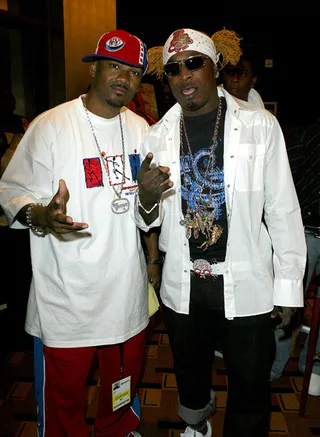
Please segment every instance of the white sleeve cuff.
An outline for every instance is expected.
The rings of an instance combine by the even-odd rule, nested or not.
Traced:
[[[275,279],[274,284],[274,305],[288,307],[304,307],[304,301],[303,280],[301,279],[292,280],[288,279]]]

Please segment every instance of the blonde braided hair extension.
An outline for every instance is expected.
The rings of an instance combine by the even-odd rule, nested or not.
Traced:
[[[152,74],[156,76],[156,78],[162,81],[163,79],[163,46],[156,46],[149,49],[148,50],[148,68],[146,73],[148,74]]]
[[[211,35],[211,39],[215,45],[216,49],[220,54],[219,64],[218,69],[221,70],[225,65],[229,63],[233,65],[236,65],[242,55],[242,51],[240,47],[240,43],[241,39],[237,33],[233,31],[227,30],[225,28]]]

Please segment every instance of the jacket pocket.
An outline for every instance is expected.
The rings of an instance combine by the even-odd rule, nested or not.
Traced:
[[[240,191],[254,191],[261,190],[263,187],[264,176],[265,172],[266,154],[266,148],[264,144],[241,144],[238,156],[237,170],[236,173],[235,188]]]

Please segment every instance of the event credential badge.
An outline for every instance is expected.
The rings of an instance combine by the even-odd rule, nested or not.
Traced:
[[[117,411],[117,410],[131,402],[131,376],[128,376],[112,384],[112,407],[113,411]]]

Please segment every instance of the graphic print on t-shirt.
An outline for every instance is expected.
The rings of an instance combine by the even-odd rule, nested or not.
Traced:
[[[116,186],[120,185],[124,183],[124,186],[131,179],[127,177],[125,171],[125,167],[123,166],[122,159],[122,155],[115,155],[113,156],[104,156],[104,160],[106,164],[106,168],[108,173],[109,179],[109,184],[112,186]]]
[[[140,155],[136,153],[138,152],[135,150],[133,154],[129,154],[129,160],[131,169],[132,179],[135,182],[137,182],[137,178],[136,178],[138,170],[140,169]]]
[[[129,154],[129,161],[130,169],[125,165],[123,169],[122,155],[117,155],[103,156],[103,161],[106,173],[103,175],[100,157],[88,158],[84,158],[83,163],[84,167],[86,184],[88,188],[104,186],[103,180],[103,176],[108,177],[108,185],[116,187],[123,184],[123,191],[137,187],[136,175],[140,167],[140,157],[138,153]]]
[[[215,219],[217,220],[222,217],[223,210],[222,208],[225,203],[224,180],[224,170],[217,165],[217,158],[215,152],[217,144],[214,146],[213,167],[207,170],[208,162],[210,158],[211,149],[201,149],[195,153],[193,157],[188,154],[184,156],[183,161],[181,158],[182,178],[182,198],[187,201],[191,210],[198,210],[200,195],[202,200],[201,204],[205,204],[208,209],[215,209]]]
[[[103,186],[102,170],[101,166],[100,159],[99,157],[95,157],[93,158],[87,158],[83,159],[83,161],[85,176],[86,184],[87,188],[90,188]]]

